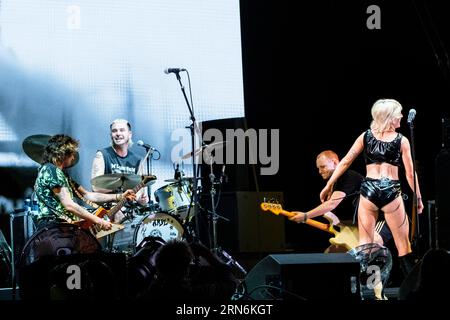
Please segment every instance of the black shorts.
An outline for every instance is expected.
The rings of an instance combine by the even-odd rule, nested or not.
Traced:
[[[366,177],[363,181],[361,185],[360,194],[374,204],[380,209],[391,202],[399,196],[401,195],[401,188],[399,180],[392,180],[388,178],[376,179]]]

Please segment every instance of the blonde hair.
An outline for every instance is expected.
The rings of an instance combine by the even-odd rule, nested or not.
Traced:
[[[112,130],[112,126],[117,123],[125,123],[127,126],[130,132],[131,132],[131,126],[129,122],[127,120],[123,119],[116,119],[112,121],[110,125],[110,130]],[[128,144],[128,148],[132,148],[131,147],[133,144],[132,138],[130,137]],[[113,141],[111,137],[111,146],[113,146]]]
[[[375,132],[383,132],[387,131],[393,127],[392,124],[393,120],[402,116],[401,112],[402,108],[401,104],[397,101],[393,99],[381,99],[376,101],[372,107],[371,112],[373,120],[370,126],[371,130]]]

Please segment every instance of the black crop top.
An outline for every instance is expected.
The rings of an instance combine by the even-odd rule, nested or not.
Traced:
[[[388,163],[395,166],[401,166],[401,140],[402,136],[399,132],[396,137],[393,141],[387,142],[382,141],[375,138],[371,130],[370,129],[365,132],[364,138],[364,155],[366,164],[379,163]]]

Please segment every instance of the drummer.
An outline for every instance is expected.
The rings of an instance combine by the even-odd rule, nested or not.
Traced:
[[[39,169],[38,175],[34,186],[40,209],[37,219],[37,230],[53,223],[66,222],[70,223],[81,219],[88,220],[96,224],[104,230],[110,230],[112,226],[110,222],[100,218],[92,214],[83,207],[73,201],[74,192],[85,200],[100,203],[116,201],[125,197],[129,200],[133,200],[136,196],[132,190],[128,190],[124,193],[107,195],[95,192],[90,192],[86,190],[67,175],[64,169],[71,167],[74,163],[78,154],[78,148],[79,142],[67,135],[59,134],[50,138],[46,146],[43,154],[42,165]]]
[[[111,146],[98,150],[92,164],[91,179],[106,174],[122,173],[125,174],[135,174],[142,175],[142,170],[143,166],[140,166],[140,158],[134,153],[130,149],[132,145],[132,133],[130,123],[124,119],[115,119],[110,125]],[[136,200],[140,205],[145,206],[149,201],[147,188],[144,188],[136,193]],[[123,220],[124,214],[120,211],[111,217],[113,222],[119,223]],[[92,184],[92,189],[97,192],[108,193],[116,191],[114,190],[102,189],[93,185]]]

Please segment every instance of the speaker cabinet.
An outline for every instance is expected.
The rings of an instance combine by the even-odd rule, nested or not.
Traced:
[[[276,216],[260,209],[260,203],[264,201],[264,198],[277,198],[282,204],[283,198],[283,192],[249,192],[239,191],[237,192],[222,192],[220,196],[220,200],[217,206],[216,213],[222,217],[217,220],[217,241],[219,246],[226,250],[233,252],[272,252],[283,251],[285,247],[285,218],[281,216]],[[211,210],[210,196],[203,194],[202,199],[203,206]]]
[[[311,254],[273,254],[266,257],[257,264],[247,275],[245,279],[246,292],[250,298],[258,300],[271,300],[275,299],[292,300],[312,300],[333,299],[330,301],[341,300],[360,300],[358,285],[357,286],[360,268],[357,260],[345,253],[331,253],[329,254],[317,253]]]
[[[221,156],[215,152],[214,155],[216,160],[211,167],[210,164],[203,161],[200,168],[202,178],[202,187],[206,190],[210,190],[211,184],[209,176],[212,170],[218,179],[222,173],[224,163],[225,165],[226,180],[221,187],[224,192],[243,191],[248,191],[255,190],[252,177],[252,165],[247,157],[245,163],[240,163],[237,159],[238,150],[236,141],[227,141],[227,130],[235,130],[239,129],[246,131],[247,129],[246,118],[230,118],[228,119],[222,119],[205,121],[201,123],[202,133],[206,140],[208,137],[207,131],[214,132],[221,135],[221,139],[213,141],[205,141],[208,143],[223,141],[229,142],[219,147]],[[234,156],[231,164],[227,158],[227,154],[232,151]],[[246,154],[248,157],[248,143],[246,143]],[[215,139],[219,138],[216,135]]]
[[[438,221],[436,230],[439,248],[450,249],[450,196],[450,149],[443,149],[438,155],[436,159],[436,214]]]

